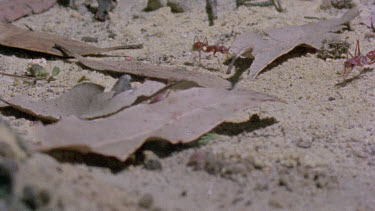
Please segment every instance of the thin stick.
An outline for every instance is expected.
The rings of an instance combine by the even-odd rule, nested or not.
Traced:
[[[215,25],[214,24],[214,19],[217,19],[217,8],[216,10],[217,4],[217,0],[206,0],[206,10],[208,17],[209,22],[209,26]]]
[[[14,77],[27,79],[32,80],[42,80],[42,78],[37,78],[28,76],[24,76],[13,74],[6,73],[0,72],[0,75],[6,75],[4,76]]]

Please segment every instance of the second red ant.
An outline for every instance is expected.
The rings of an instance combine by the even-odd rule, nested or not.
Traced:
[[[229,49],[222,45],[209,45],[208,42],[207,37],[204,38],[203,42],[200,42],[198,36],[195,36],[193,46],[193,50],[195,50],[199,52],[199,66],[201,62],[201,51],[208,53],[213,52],[213,56],[217,58],[220,66],[220,69],[222,69],[221,64],[219,59],[215,54],[219,52],[227,56],[227,57],[232,55],[231,54],[229,51]]]
[[[355,47],[355,52],[354,57],[348,50],[347,53],[347,61],[345,61],[344,66],[343,76],[344,80],[348,75],[351,70],[356,66],[358,66],[363,67],[364,65],[371,64],[375,63],[375,51],[371,51],[366,54],[365,56],[363,55],[361,55],[359,43],[359,40],[357,40],[356,49]],[[348,55],[348,53],[351,57],[350,60]]]

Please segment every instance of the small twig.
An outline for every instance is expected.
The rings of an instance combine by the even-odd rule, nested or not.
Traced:
[[[279,12],[283,12],[284,10],[282,7],[280,0],[271,0],[273,5],[274,5],[276,10]]]
[[[266,0],[268,1],[259,2],[251,3],[247,3],[243,2],[243,5],[248,6],[254,6],[265,7],[272,6],[273,4],[272,0]]]
[[[13,74],[6,73],[0,72],[0,75],[6,75],[4,76],[14,77],[27,79],[32,80],[42,80],[45,78],[37,78],[28,76],[24,76]]]
[[[371,28],[373,31],[374,33],[375,31],[375,26],[374,28],[372,17],[371,18]]]
[[[210,26],[214,25],[214,19],[217,19],[217,8],[216,10],[217,4],[217,0],[206,0],[206,11],[208,15],[209,23]]]

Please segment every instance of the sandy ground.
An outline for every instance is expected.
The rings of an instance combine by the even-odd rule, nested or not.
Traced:
[[[294,51],[252,80],[245,73],[241,75],[240,85],[278,97],[288,103],[265,103],[255,108],[239,113],[233,118],[238,123],[224,124],[214,131],[220,135],[204,145],[179,151],[159,160],[163,169],[158,171],[147,170],[142,166],[132,166],[113,175],[108,169],[79,164],[61,163],[46,155],[36,153],[18,166],[15,194],[20,197],[25,194],[24,187],[28,186],[47,192],[49,196],[47,202],[38,204],[37,208],[43,210],[128,210],[283,210],[375,210],[375,72],[372,65],[360,74],[358,69],[351,73],[349,82],[342,84],[340,75],[345,59],[320,59],[313,53]],[[79,13],[73,9],[56,5],[44,13],[23,18],[12,23],[20,27],[30,26],[33,30],[52,33],[78,40],[86,36],[98,38],[97,46],[144,43],[144,49],[117,51],[115,55],[131,56],[134,60],[155,64],[184,67],[192,71],[208,72],[225,78],[229,77],[219,67],[216,58],[207,54],[202,57],[202,67],[198,67],[196,59],[197,53],[190,50],[195,36],[208,37],[210,43],[222,42],[229,47],[237,35],[250,30],[257,32],[269,28],[310,23],[320,19],[340,16],[348,10],[332,8],[327,10],[320,9],[321,1],[282,0],[286,12],[278,13],[274,7],[235,7],[235,1],[218,0],[218,18],[213,26],[208,27],[208,19],[205,10],[205,1],[192,1],[189,11],[182,13],[172,13],[169,7],[164,7],[152,12],[142,12],[147,0],[120,0],[118,5],[107,22],[93,21],[93,14],[89,12]],[[25,94],[37,100],[56,97],[73,87],[82,76],[109,89],[117,80],[112,76],[89,70],[70,62],[54,57],[47,57],[48,67],[59,66],[62,71],[51,83],[40,81],[34,85],[18,79],[0,76],[0,95],[5,98]],[[24,74],[30,59],[45,56],[0,46],[0,70],[9,73]],[[1,109],[0,117],[10,124],[29,143],[36,141],[29,133],[37,120],[13,110]],[[345,30],[338,36],[352,44],[350,50],[354,51],[355,41],[359,38],[362,52],[374,51],[375,38],[364,38],[370,30],[356,18],[351,23],[352,31]],[[196,152],[211,152],[215,161],[223,163],[225,172],[196,171],[186,165],[191,155]],[[220,55],[222,61],[226,58]]]

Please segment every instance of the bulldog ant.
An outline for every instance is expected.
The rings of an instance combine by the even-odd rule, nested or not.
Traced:
[[[347,55],[347,61],[345,61],[344,66],[343,76],[344,80],[348,75],[351,70],[356,66],[358,66],[363,67],[364,65],[371,64],[375,63],[375,51],[371,51],[366,54],[365,56],[361,55],[360,51],[359,40],[357,40],[357,42],[355,50],[355,55],[353,56],[348,50]],[[351,57],[349,60],[348,55],[348,53]]]
[[[205,52],[206,53],[213,52],[213,56],[216,57],[220,66],[220,69],[222,69],[221,64],[219,59],[216,55],[217,52],[224,54],[228,57],[229,56],[231,56],[231,54],[229,51],[229,49],[222,45],[209,45],[208,42],[207,37],[204,38],[203,42],[200,42],[198,36],[195,36],[193,46],[193,50],[198,51],[199,53],[199,66],[201,63],[201,51]]]

